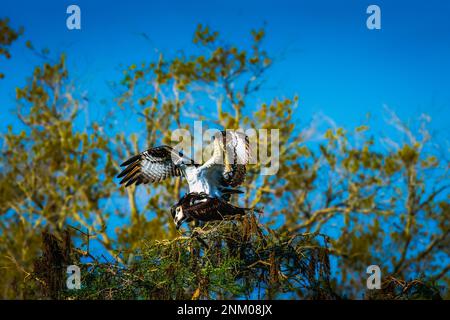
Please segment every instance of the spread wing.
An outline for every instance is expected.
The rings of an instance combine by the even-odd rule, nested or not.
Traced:
[[[152,182],[159,182],[167,178],[172,177],[181,176],[181,170],[173,163],[173,156],[178,154],[169,146],[158,146],[160,147],[151,148],[139,154],[132,157],[120,165],[127,167],[116,177],[120,178],[124,178],[120,181],[120,185],[126,183],[126,188],[134,183],[137,185],[142,184],[146,184]]]
[[[244,182],[246,173],[246,164],[250,163],[251,150],[248,136],[241,132],[235,131],[222,131],[220,135],[219,144],[215,144],[215,148],[221,148],[220,152],[224,151],[223,166],[224,164],[223,175],[224,182],[227,186],[236,187],[240,185]]]

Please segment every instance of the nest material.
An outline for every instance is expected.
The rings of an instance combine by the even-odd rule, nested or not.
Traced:
[[[185,214],[191,219],[202,221],[208,221],[223,220],[227,217],[240,216],[244,215],[251,209],[245,208],[237,207],[219,198],[210,197],[206,194],[202,193],[189,193],[182,197],[176,205],[171,208],[172,216],[174,216],[176,208],[181,206]]]

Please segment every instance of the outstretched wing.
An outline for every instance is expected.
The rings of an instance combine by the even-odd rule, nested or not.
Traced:
[[[246,165],[250,162],[251,150],[248,136],[241,132],[230,130],[228,131],[221,131],[220,136],[222,138],[219,145],[224,153],[223,163],[224,167],[223,174],[224,183],[228,186],[232,187],[236,187],[240,185],[244,182],[246,173]]]
[[[181,176],[181,170],[173,163],[173,156],[177,154],[170,146],[158,146],[160,147],[151,148],[139,154],[132,157],[120,165],[127,167],[116,177],[120,178],[124,178],[120,181],[120,185],[126,183],[126,188],[136,182],[136,185],[145,184],[152,182],[159,182],[167,178],[172,177]]]

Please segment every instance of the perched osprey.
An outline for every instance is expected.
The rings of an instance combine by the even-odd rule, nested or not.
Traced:
[[[184,176],[188,183],[189,193],[182,198],[171,210],[177,228],[185,221],[194,219],[199,220],[216,220],[227,215],[245,214],[245,208],[238,208],[228,203],[231,194],[242,193],[237,187],[244,182],[246,171],[246,166],[249,162],[251,153],[248,136],[240,132],[232,131],[222,131],[213,136],[213,153],[211,158],[201,165],[195,163],[191,160],[167,145],[151,148],[130,158],[120,165],[126,167],[117,177],[123,179],[119,182],[127,187],[133,184],[138,185],[153,182],[159,182],[170,177]]]

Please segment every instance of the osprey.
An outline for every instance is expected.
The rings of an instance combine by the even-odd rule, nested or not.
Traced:
[[[228,202],[232,194],[243,193],[237,187],[244,182],[246,173],[246,165],[250,160],[250,149],[248,136],[240,132],[232,131],[221,131],[213,136],[213,152],[211,158],[201,165],[186,157],[181,153],[166,145],[151,148],[130,158],[120,165],[126,167],[117,177],[123,179],[119,182],[127,187],[133,184],[138,185],[161,181],[170,177],[177,177],[182,176],[187,180],[189,192],[179,200],[177,204],[171,208],[171,214],[178,229],[183,222],[194,219],[204,221],[221,219],[225,216],[245,214],[247,208],[239,208],[232,205]]]

